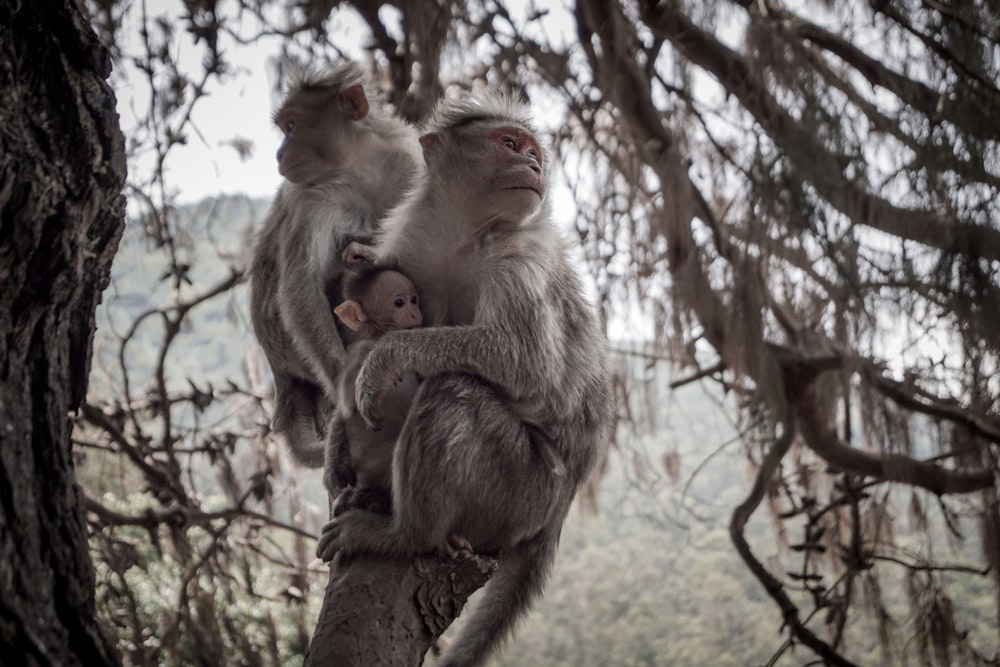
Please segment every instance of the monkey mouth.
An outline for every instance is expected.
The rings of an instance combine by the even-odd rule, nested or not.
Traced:
[[[510,190],[530,191],[540,197],[542,196],[541,189],[536,187],[530,186],[512,186],[505,189]]]

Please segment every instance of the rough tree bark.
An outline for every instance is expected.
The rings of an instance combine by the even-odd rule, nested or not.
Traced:
[[[86,390],[97,303],[109,280],[111,262],[124,226],[124,146],[112,91],[105,81],[111,68],[109,56],[72,0],[0,0],[0,371],[0,663],[89,667],[119,664],[113,645],[95,621],[94,572],[88,551],[86,525],[71,454],[71,412],[80,404]]]
[[[390,667],[419,667],[428,649],[459,615],[469,596],[484,584],[500,564],[495,558],[459,553],[456,557],[427,555],[412,559],[396,559],[367,556],[347,561],[337,557],[330,564],[330,577],[318,623],[304,662],[304,667],[335,665],[342,667],[364,667],[369,664]]]

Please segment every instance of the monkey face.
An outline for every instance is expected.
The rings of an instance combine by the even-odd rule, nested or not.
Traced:
[[[371,286],[366,301],[365,308],[370,312],[369,319],[377,323],[384,329],[406,329],[422,326],[422,314],[416,289],[412,282],[402,274],[395,271],[383,271]]]
[[[493,186],[498,196],[509,197],[512,212],[522,209],[527,213],[533,212],[544,197],[546,186],[544,176],[542,151],[540,145],[532,134],[522,128],[510,126],[495,128],[486,137],[487,144],[492,152],[496,170],[493,179]]]
[[[317,88],[302,89],[292,93],[283,107],[275,114],[274,121],[285,137],[276,154],[279,173],[291,183],[310,185],[330,179],[347,166],[356,155],[361,132],[351,125],[367,116],[369,107],[363,88],[359,83],[334,94],[329,89]]]
[[[541,209],[546,193],[546,164],[540,144],[531,132],[524,127],[504,122],[477,120],[445,137],[438,134],[425,135],[421,140],[429,170],[441,172],[442,187],[448,190],[450,200],[462,204],[465,209],[477,213],[477,219],[518,223],[537,213]],[[449,183],[442,175],[462,173],[461,184]]]

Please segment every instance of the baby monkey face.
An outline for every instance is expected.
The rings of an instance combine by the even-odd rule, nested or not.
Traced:
[[[402,274],[395,271],[385,271],[378,276],[371,286],[367,302],[364,306],[370,320],[386,328],[408,329],[422,326],[422,314],[416,289],[412,282]]]

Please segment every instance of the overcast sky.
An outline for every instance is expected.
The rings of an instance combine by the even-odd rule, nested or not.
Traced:
[[[194,122],[185,145],[173,148],[166,164],[167,182],[181,204],[224,193],[266,197],[273,196],[281,181],[274,156],[279,144],[280,134],[270,121],[276,103],[273,60],[280,54],[280,43],[274,38],[261,40],[250,46],[238,46],[225,36],[219,36],[224,56],[231,65],[232,73],[221,81],[213,79],[208,88],[210,94],[197,102],[192,117]],[[142,116],[149,99],[148,87],[143,77],[131,64],[129,58],[140,55],[139,28],[140,12],[134,9],[127,15],[123,41],[126,57],[119,67],[114,82],[123,130],[128,138],[136,132],[136,118]],[[363,32],[360,22],[352,13],[339,11],[329,26],[340,47],[361,57],[360,38]],[[180,32],[174,36],[175,55],[189,76],[196,78],[201,70],[202,50],[187,33]],[[178,26],[176,14],[183,4],[164,0],[151,0],[148,4],[150,17],[163,16]],[[255,148],[245,161],[227,142],[237,138],[249,139]],[[152,169],[152,155],[133,159],[128,166],[140,172]]]
[[[272,197],[281,182],[274,157],[280,135],[269,119],[276,104],[273,61],[281,51],[277,38],[262,39],[250,46],[237,45],[225,35],[220,35],[221,50],[234,71],[222,81],[213,80],[208,89],[211,95],[198,101],[193,114],[195,132],[188,132],[186,145],[173,148],[166,165],[166,177],[179,202],[191,202],[222,193]],[[126,28],[122,35],[125,55],[114,80],[123,130],[128,138],[135,130],[137,116],[141,117],[150,96],[144,79],[131,64],[130,58],[142,54],[139,32],[140,11],[134,7],[125,17]],[[369,39],[367,29],[354,12],[335,10],[327,26],[332,41],[349,56],[359,59],[364,57],[363,41]],[[518,20],[532,11],[532,6],[549,8],[544,23],[548,38],[568,39],[573,27],[564,0],[508,0],[510,14]],[[201,69],[202,47],[194,44],[190,33],[179,32],[173,37],[174,55],[190,76],[197,77]],[[178,15],[184,4],[171,0],[146,0],[150,17],[164,16],[174,25],[181,25]],[[235,138],[249,139],[254,145],[253,155],[244,161],[228,143]],[[149,171],[153,166],[152,156],[130,162],[130,168]],[[253,34],[253,26],[245,26],[244,35]]]

